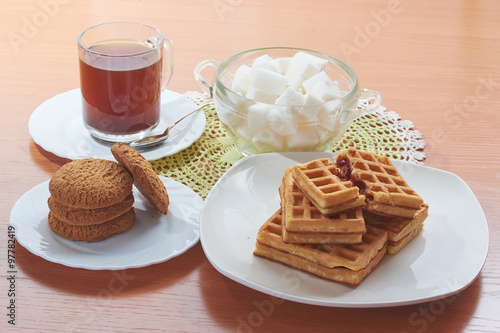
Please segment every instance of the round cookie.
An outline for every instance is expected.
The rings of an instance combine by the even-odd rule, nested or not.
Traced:
[[[51,212],[54,216],[61,221],[71,225],[91,225],[103,223],[113,219],[125,213],[133,207],[134,197],[131,192],[122,202],[103,208],[89,209],[75,208],[63,205],[57,201],[51,196],[48,200],[48,205]]]
[[[126,231],[131,228],[135,220],[135,212],[133,208],[124,214],[112,220],[100,224],[84,226],[74,226],[61,221],[50,212],[49,211],[48,220],[49,225],[54,232],[67,239],[75,241],[95,242],[103,240],[115,234]]]
[[[123,166],[115,162],[101,159],[88,158],[84,159],[75,160],[64,165],[54,174],[49,183],[49,190],[54,199],[64,205],[75,208],[93,209],[107,207],[122,201],[131,193],[132,189],[133,179]]]
[[[116,160],[126,168],[132,175],[134,179],[134,184],[147,200],[161,213],[166,215],[168,210],[169,203],[169,199],[167,191],[164,185],[147,160],[139,153],[135,149],[120,143],[116,143],[111,147],[111,151]]]

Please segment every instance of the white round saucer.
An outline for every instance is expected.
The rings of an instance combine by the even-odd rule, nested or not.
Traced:
[[[80,89],[74,89],[58,95],[46,101],[36,108],[29,120],[29,132],[34,141],[45,150],[58,156],[72,160],[91,157],[114,160],[110,150],[111,143],[107,143],[93,138],[84,125],[82,117],[81,94]],[[205,113],[197,112],[180,123],[174,128],[172,137],[162,144],[152,148],[140,150],[141,154],[148,160],[154,160],[165,156],[172,155],[183,149],[187,148],[201,136],[205,128],[206,122]],[[181,94],[164,89],[161,96],[160,123],[150,134],[161,134],[166,127],[185,114],[197,107],[195,103]]]
[[[115,270],[142,267],[163,262],[182,254],[195,245],[199,239],[199,220],[203,203],[203,199],[187,186],[168,178],[160,176],[170,196],[170,205],[167,215],[160,214],[142,195],[134,186],[133,191],[135,199],[134,206],[136,217],[134,224],[130,229],[100,242],[88,243],[81,241],[72,241],[64,238],[53,232],[48,223],[47,218],[49,211],[47,200],[50,195],[48,187],[50,181],[45,181],[25,193],[15,204],[11,211],[10,218],[10,225],[15,228],[17,242],[34,254],[49,261],[72,267],[93,270]]]

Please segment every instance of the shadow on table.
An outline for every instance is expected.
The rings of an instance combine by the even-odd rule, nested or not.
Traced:
[[[39,158],[38,154],[42,155],[45,158],[51,162],[59,166],[53,170],[55,168],[50,168],[50,170],[45,170],[48,169],[42,165],[44,164],[37,163],[37,165],[46,171],[50,173],[54,173],[61,166],[71,161],[70,159],[60,157],[50,152],[45,150],[40,146],[33,141],[31,141],[29,149],[30,157],[36,162]]]
[[[167,288],[182,281],[202,264],[205,259],[201,246],[198,244],[178,257],[173,258],[166,262],[152,265],[147,267],[118,270],[91,270],[69,267],[59,264],[50,262],[31,253],[19,244],[16,248],[16,263],[19,269],[19,275],[28,277],[41,284],[68,294],[83,295],[93,298],[116,298],[155,291]]]
[[[448,331],[459,332],[465,328],[475,311],[481,291],[481,274],[474,283],[465,290],[453,296],[430,302],[406,306],[383,308],[362,308],[356,309],[315,306],[281,299],[265,294],[256,291],[239,284],[217,272],[208,263],[200,269],[200,280],[206,282],[200,284],[202,298],[211,316],[219,325],[232,331],[241,332],[268,331],[293,331],[298,328],[307,328],[307,331],[320,331],[326,327],[331,327],[332,331],[340,332],[349,331],[369,332],[378,327],[385,331],[390,327],[392,332],[408,333],[413,332],[431,332]]]

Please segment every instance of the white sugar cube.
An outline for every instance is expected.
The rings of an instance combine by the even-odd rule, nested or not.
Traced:
[[[327,72],[321,71],[303,82],[303,87],[306,93],[311,93],[313,90],[319,83],[323,82],[327,83],[332,81],[331,80],[326,73]],[[337,85],[338,87],[338,82]]]
[[[254,72],[253,78],[250,86],[274,95],[279,95],[283,93],[287,85],[287,77],[278,73],[265,69],[261,68],[257,68]]]
[[[302,93],[291,87],[287,87],[281,95],[277,98],[275,103],[278,105],[297,106],[303,105],[304,103],[304,96]]]
[[[245,122],[243,122],[238,125],[239,126],[234,127],[235,132],[242,138],[245,140],[250,141],[252,138],[255,132],[255,129],[249,128],[247,123]]]
[[[279,135],[290,135],[296,133],[298,125],[298,115],[294,108],[283,106],[271,106],[268,115],[267,119],[269,126],[269,128]]]
[[[276,72],[284,75],[290,66],[292,59],[291,57],[285,57],[281,58],[278,58],[274,59],[274,66],[276,70]]]
[[[274,104],[278,95],[270,93],[267,91],[262,90],[257,88],[253,86],[250,86],[246,95],[246,97],[255,101],[263,103]]]
[[[325,101],[329,101],[342,96],[342,94],[336,81],[322,81],[317,84],[310,92],[312,94],[321,99]]]
[[[314,105],[323,104],[324,101],[316,96],[312,94],[307,94],[305,95],[304,96],[304,106],[310,105]]]
[[[246,65],[241,65],[236,71],[233,78],[231,82],[231,86],[230,87],[234,92],[239,93],[246,95],[247,92],[250,85],[252,81],[253,73],[251,68]]]
[[[335,116],[336,117],[341,113],[344,108],[345,104],[340,100],[339,99],[330,101],[324,103],[322,107],[324,107],[326,111],[330,114]]]
[[[261,128],[267,126],[267,118],[269,111],[270,107],[268,104],[260,103],[256,103],[248,108],[248,112],[247,116],[248,126],[250,128]]]
[[[243,120],[242,116],[239,115],[231,109],[229,108],[223,107],[222,105],[216,104],[217,113],[219,118],[223,124],[233,127],[238,126]]]
[[[262,128],[253,135],[252,142],[260,151],[265,151],[266,149],[270,151],[275,150],[283,150],[285,146],[285,137],[277,134],[268,128]]]
[[[253,61],[252,66],[251,66],[254,71],[259,68],[266,69],[272,71],[276,71],[273,58],[266,54],[257,58]]]
[[[301,88],[303,82],[311,77],[316,74],[320,72],[320,67],[315,64],[312,59],[302,52],[298,52],[293,58],[290,64],[289,68],[285,74],[288,79],[288,85],[297,88]]]
[[[318,137],[314,128],[315,127],[306,127],[304,128],[299,128],[295,134],[287,136],[286,140],[288,148],[295,149],[306,147],[313,147],[319,143]]]
[[[298,52],[296,55],[296,56],[303,57],[307,58],[317,66],[320,68],[320,71],[326,71],[328,64],[328,60],[326,59],[321,58],[305,52]]]
[[[306,121],[311,122],[313,122],[318,120],[317,115],[321,108],[324,101],[311,94],[306,94],[304,98],[304,106],[303,106],[299,109],[299,113],[303,115],[306,119]]]
[[[320,124],[322,127],[330,131],[333,131],[338,124],[339,120],[340,117],[336,114],[332,113],[328,108],[324,107],[322,107],[317,116]]]
[[[323,144],[327,142],[332,140],[334,138],[335,132],[333,131],[328,130],[320,126],[316,126],[315,128],[319,143],[319,144]]]

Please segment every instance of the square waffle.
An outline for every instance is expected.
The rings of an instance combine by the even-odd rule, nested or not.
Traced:
[[[423,203],[423,199],[410,187],[399,173],[390,160],[386,157],[372,153],[359,151],[353,148],[351,148],[341,154],[343,158],[348,157],[351,164],[350,177],[356,186],[360,187],[360,192],[366,196],[366,201],[367,205],[365,209],[370,212],[384,215],[411,218],[419,211]]]
[[[420,210],[415,214],[413,218],[389,217],[366,212],[363,213],[364,218],[367,225],[386,231],[388,235],[388,241],[387,246],[388,254],[396,254],[414,238],[418,235],[423,228],[424,222],[428,215],[428,205],[423,204]]]
[[[323,244],[333,244],[337,245],[342,244],[359,244],[362,240],[362,235],[365,233],[339,233],[317,232],[298,232],[288,231],[283,226],[282,231],[282,237],[283,241],[287,243],[300,244],[310,244],[314,245]]]
[[[403,248],[412,240],[423,230],[424,225],[423,223],[419,225],[418,225],[416,229],[413,230],[408,234],[398,241],[388,241],[388,244],[387,249],[389,254],[393,255],[397,253]]]
[[[281,205],[283,213],[282,236],[284,241],[288,243],[313,244],[345,244],[360,243],[362,240],[362,236],[366,231],[364,220],[362,214],[362,209],[358,209],[330,216],[323,215],[311,202],[298,187],[298,186],[292,175],[291,169],[286,169],[280,188]]]
[[[262,257],[305,271],[323,278],[353,286],[359,285],[367,275],[371,273],[383,258],[386,252],[387,233],[380,229],[369,227],[364,235],[360,244],[340,245],[308,245],[286,244],[281,238],[282,222],[281,210],[277,210],[261,227],[258,233],[254,255]]]
[[[350,180],[343,180],[338,177],[339,171],[334,163],[327,158],[324,158],[311,161],[303,165],[296,165],[292,167],[293,176],[299,187],[306,196],[318,209],[323,215],[330,215],[365,206],[365,199],[363,195],[359,195],[359,189],[353,185]]]

